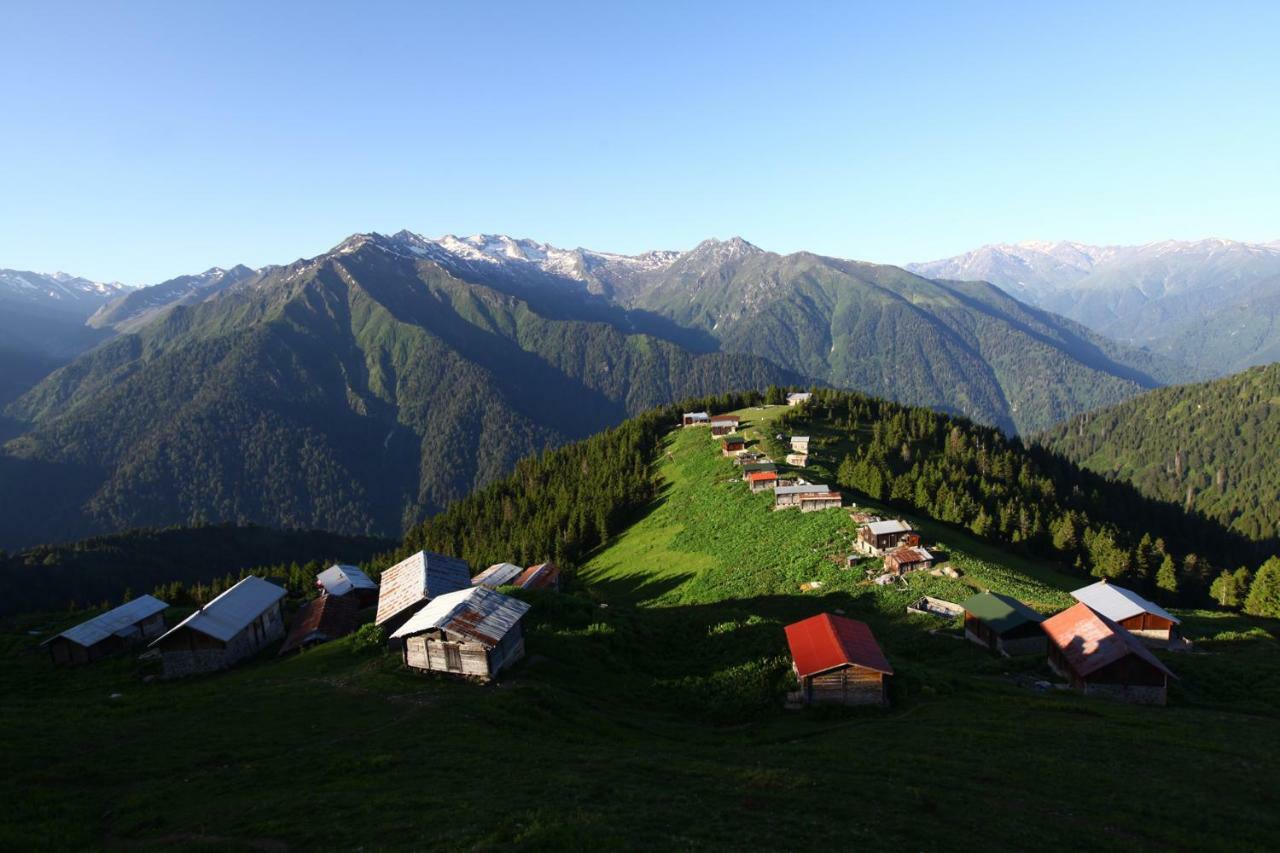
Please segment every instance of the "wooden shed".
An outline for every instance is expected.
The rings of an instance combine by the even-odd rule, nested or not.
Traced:
[[[43,642],[55,664],[72,665],[88,663],[138,642],[163,634],[165,625],[163,613],[168,607],[166,603],[149,595],[143,595],[62,632]]]
[[[1138,638],[1114,621],[1092,609],[1082,602],[1045,620],[1041,625],[1047,637],[1049,665],[1068,681],[1072,688],[1090,696],[1099,696],[1133,703],[1162,705],[1166,704],[1168,679],[1174,676]]]
[[[356,600],[361,608],[371,606],[377,602],[379,586],[361,570],[357,567],[345,564],[335,564],[317,575],[316,584],[328,596],[351,596]]]
[[[522,619],[530,608],[527,603],[481,586],[438,596],[404,623],[392,636],[403,643],[403,659],[406,665],[415,669],[453,674],[488,681],[524,656]]]
[[[800,512],[804,513],[843,508],[843,497],[838,491],[828,491],[820,493],[803,493],[799,495],[798,505]]]
[[[1037,655],[1046,653],[1046,636],[1041,626],[1045,617],[1016,599],[1005,595],[984,591],[963,601],[965,633],[967,639],[1006,657],[1024,655]]]
[[[161,653],[164,678],[170,678],[224,669],[254,654],[283,636],[285,627],[280,603],[287,593],[284,589],[255,576],[245,578],[198,610],[152,643]]]
[[[420,551],[384,571],[381,576],[381,585],[375,622],[391,634],[419,609],[436,596],[470,587],[472,578],[469,565],[461,559],[427,551]]]
[[[1072,592],[1072,596],[1095,611],[1118,623],[1128,631],[1150,645],[1158,647],[1166,646],[1177,637],[1180,620],[1159,606],[1133,591],[1103,579],[1095,583]]]
[[[800,699],[804,704],[831,703],[855,705],[888,703],[886,678],[894,673],[866,623],[836,615],[824,613],[787,626],[785,630],[793,661],[793,669],[800,683]]]
[[[808,455],[805,453],[797,453],[793,452],[786,455],[785,460],[788,465],[802,468],[807,467]]]
[[[809,450],[810,440],[810,436],[792,436],[790,439],[790,448],[792,452],[800,454],[808,454]]]
[[[933,566],[935,557],[925,547],[917,545],[902,545],[884,554],[883,565],[885,571],[894,575],[903,575],[914,571],[927,570]]]
[[[893,519],[876,521],[865,524],[858,530],[858,542],[860,550],[875,556],[881,556],[886,552],[903,544],[918,544],[918,536],[911,526],[902,520]]]
[[[833,493],[829,486],[822,484],[798,484],[794,485],[778,486],[775,490],[775,509],[799,508],[803,498],[825,497],[829,498],[833,496],[839,501],[839,493]]]
[[[711,432],[713,436],[719,437],[731,434],[738,431],[740,424],[740,419],[736,416],[714,416],[710,422]]]
[[[787,395],[787,406],[796,406],[806,402],[813,396],[810,392],[795,392]]]
[[[748,474],[746,478],[751,492],[756,492],[767,491],[776,487],[778,481],[778,477],[776,471],[756,471]]]
[[[749,482],[750,475],[754,473],[765,472],[772,472],[776,474],[776,466],[773,462],[766,459],[761,461],[742,463],[743,479],[744,482]]]
[[[682,426],[686,427],[695,426],[707,426],[710,422],[710,416],[706,411],[700,412],[687,412],[682,414]]]
[[[356,595],[333,595],[325,594],[314,599],[301,608],[295,616],[279,653],[283,655],[346,636],[355,631],[358,624],[358,613],[361,607],[359,600]]]
[[[742,435],[734,434],[722,436],[721,441],[722,453],[726,456],[733,456],[745,449],[746,445],[745,439]]]

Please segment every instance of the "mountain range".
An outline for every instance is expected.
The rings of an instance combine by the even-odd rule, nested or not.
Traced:
[[[1193,242],[1165,241],[1138,246],[1094,246],[1072,242],[1028,242],[984,246],[966,254],[932,262],[907,264],[907,268],[927,277],[974,278],[989,281],[1020,300],[1075,320],[1100,334],[1168,357],[1190,368],[1186,378],[1223,375],[1280,358],[1280,241],[1259,244],[1209,238]]]

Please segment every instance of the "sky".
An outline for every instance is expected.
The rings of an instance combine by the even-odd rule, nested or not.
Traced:
[[[65,272],[134,284],[152,283],[217,265],[283,263],[323,252],[354,232],[497,233],[610,251],[689,248],[704,238],[739,235],[774,252],[801,250],[886,263],[931,260],[995,242],[1050,238],[1113,244],[1211,237],[1280,240],[1280,3],[598,3],[61,3],[0,5],[0,267]]]

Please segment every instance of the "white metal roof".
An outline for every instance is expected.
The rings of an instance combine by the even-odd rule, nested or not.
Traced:
[[[804,436],[796,435],[791,437],[790,441],[795,442],[800,441],[807,442],[811,439],[808,435]]]
[[[904,521],[895,519],[871,522],[866,525],[873,535],[881,535],[904,532],[912,532],[913,528]]]
[[[493,588],[511,583],[524,572],[523,568],[509,562],[503,562],[491,566],[470,580],[473,586],[485,586]]]
[[[796,400],[809,400],[812,396],[811,392],[795,392],[787,394],[787,401]]]
[[[60,637],[85,647],[91,646],[113,635],[127,635],[135,624],[163,611],[168,607],[166,603],[150,595],[143,595],[115,608],[77,625],[45,641],[44,645]]]
[[[699,420],[709,420],[710,416],[708,412],[704,411],[698,412],[688,412],[684,413],[684,417]]]
[[[255,619],[286,595],[285,589],[256,576],[248,576],[222,593],[151,644],[155,645],[168,636],[184,628],[197,631],[225,643],[252,623]]]
[[[785,495],[794,494],[823,494],[832,492],[830,486],[819,484],[807,484],[805,485],[783,486],[775,489],[776,494],[781,494]]]
[[[512,629],[531,607],[527,603],[484,587],[477,586],[436,597],[392,634],[393,638],[407,637],[437,628],[466,637],[490,647],[497,645],[505,634]]]
[[[1146,599],[1137,593],[1103,580],[1095,583],[1072,592],[1073,597],[1095,611],[1116,622],[1124,620],[1145,612],[1170,620],[1177,625],[1180,621],[1158,605]]]
[[[357,567],[345,564],[336,564],[317,574],[317,583],[323,587],[327,593],[337,596],[344,595],[356,589],[367,589],[378,590],[378,585]]]
[[[471,587],[471,573],[469,565],[462,559],[426,551],[420,551],[384,571],[381,577],[381,586],[375,622],[380,624],[422,601],[450,592]]]

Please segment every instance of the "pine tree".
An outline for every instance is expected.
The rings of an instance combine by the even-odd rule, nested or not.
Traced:
[[[1274,618],[1280,618],[1280,557],[1272,557],[1260,567],[1250,586],[1243,610],[1251,615]]]
[[[1177,596],[1178,588],[1178,580],[1176,566],[1172,556],[1166,554],[1156,574],[1156,585],[1158,589],[1165,593],[1167,598],[1171,599]]]

